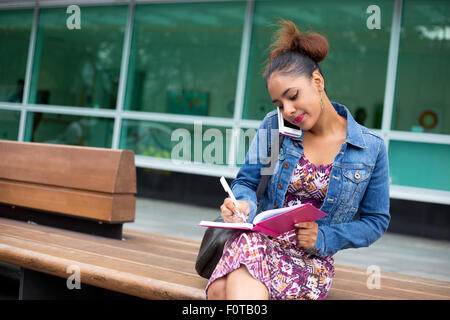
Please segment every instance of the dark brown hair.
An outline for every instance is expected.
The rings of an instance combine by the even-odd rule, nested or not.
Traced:
[[[267,82],[272,73],[276,71],[282,74],[286,74],[300,76],[307,76],[311,78],[314,71],[317,70],[323,75],[318,63],[324,60],[328,52],[329,47],[328,42],[324,36],[312,31],[304,33],[300,31],[292,21],[282,19],[276,24],[280,27],[275,34],[275,39],[269,47],[271,49],[263,76]]]

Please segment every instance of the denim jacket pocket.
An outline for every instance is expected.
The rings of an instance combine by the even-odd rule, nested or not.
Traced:
[[[361,169],[357,168],[355,169],[343,169],[343,174],[346,178],[355,183],[358,184],[367,180],[370,176],[371,170],[370,170],[366,168]]]
[[[358,210],[360,202],[364,194],[366,188],[370,180],[372,169],[367,167],[357,167],[355,168],[342,168],[342,174],[343,178],[342,183],[341,195],[342,201],[337,211],[334,215],[331,224],[341,223],[351,221]]]
[[[345,191],[344,197],[345,201],[349,203],[353,203],[362,196],[370,180],[372,169],[368,168],[344,168],[342,172],[344,177],[343,182],[344,186],[344,193]]]

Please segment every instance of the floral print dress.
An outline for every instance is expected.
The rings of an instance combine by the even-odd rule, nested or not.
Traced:
[[[239,268],[241,264],[246,266],[252,276],[263,283],[267,287],[269,294],[269,299],[324,299],[328,294],[334,275],[334,261],[332,256],[321,257],[308,255],[303,249],[299,249],[296,245],[296,234],[294,229],[277,237],[272,237],[256,232],[237,232],[232,235],[225,245],[223,254],[210,278],[205,290],[207,294],[208,286],[217,279]],[[299,160],[290,181],[285,198],[284,206],[291,206],[301,203],[310,203],[317,208],[321,207],[327,191],[332,164],[315,166],[303,154]]]

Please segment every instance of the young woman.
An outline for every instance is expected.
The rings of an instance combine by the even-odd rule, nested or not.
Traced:
[[[334,274],[333,254],[342,249],[369,246],[384,234],[390,221],[388,159],[383,139],[357,123],[345,106],[329,100],[325,90],[325,81],[318,64],[328,54],[328,41],[317,33],[302,34],[292,21],[281,20],[276,40],[273,44],[264,75],[271,100],[282,113],[284,120],[301,129],[303,134],[298,138],[286,137],[282,143],[272,177],[257,208],[255,191],[260,180],[264,161],[252,162],[256,152],[264,143],[258,143],[267,134],[267,141],[274,141],[270,135],[274,128],[278,128],[277,110],[268,113],[262,122],[247,154],[245,161],[231,187],[238,201],[239,209],[251,221],[259,212],[282,206],[290,206],[300,203],[310,203],[325,212],[327,216],[314,222],[297,224],[296,229],[274,238],[255,232],[236,232],[226,243],[223,254],[212,275],[206,288],[207,299],[324,299],[328,294]],[[240,218],[235,217],[236,208],[228,197],[221,206],[222,216],[226,222],[241,222]],[[361,211],[359,219],[353,219],[359,207]]]

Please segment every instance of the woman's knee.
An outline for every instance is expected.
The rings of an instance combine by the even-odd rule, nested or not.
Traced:
[[[225,300],[226,298],[226,279],[227,278],[223,277],[216,280],[212,283],[210,285],[208,288],[207,292],[207,296],[208,300]]]

